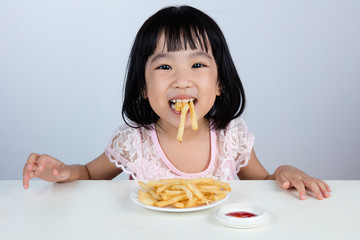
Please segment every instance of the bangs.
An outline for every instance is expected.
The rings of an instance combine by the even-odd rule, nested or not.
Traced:
[[[191,49],[191,50],[200,49],[207,52],[209,48],[208,43],[207,35],[204,29],[197,26],[188,25],[183,23],[181,25],[178,21],[173,23],[166,23],[158,34],[158,39],[163,33],[165,38],[163,49],[165,49],[169,52],[172,52],[184,50]]]

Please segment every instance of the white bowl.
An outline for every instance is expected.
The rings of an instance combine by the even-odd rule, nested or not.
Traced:
[[[222,207],[215,211],[215,217],[218,221],[226,226],[234,228],[252,228],[257,227],[263,224],[269,220],[270,215],[267,211],[262,208],[255,206],[251,204],[237,203],[229,204]],[[229,216],[225,215],[232,212],[247,212],[255,214],[256,216],[244,218]]]

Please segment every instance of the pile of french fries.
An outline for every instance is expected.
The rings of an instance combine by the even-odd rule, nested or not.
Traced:
[[[161,207],[187,208],[201,206],[225,198],[231,189],[229,184],[221,181],[210,178],[198,178],[194,179],[167,179],[156,181],[149,181],[146,183],[142,181],[138,182],[140,186],[139,193],[139,201],[144,204],[152,206]]]

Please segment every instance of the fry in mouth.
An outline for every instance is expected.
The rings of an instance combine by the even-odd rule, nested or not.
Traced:
[[[198,130],[197,118],[194,106],[194,102],[192,101],[190,101],[189,104],[190,111],[190,115],[192,127],[193,130]]]
[[[184,132],[184,131],[186,116],[188,111],[190,108],[190,115],[192,127],[193,130],[197,130],[198,129],[197,120],[196,114],[194,106],[194,102],[192,100],[188,102],[179,102],[179,101],[175,103],[175,110],[177,111],[181,111],[180,121],[178,130],[177,139],[181,144]]]
[[[189,109],[189,104],[187,102],[183,102],[182,105],[181,109],[181,113],[180,122],[178,130],[177,138],[180,143],[182,142],[182,138],[184,133],[184,129],[185,123],[187,112]]]
[[[175,110],[179,112],[180,111],[181,111],[182,106],[182,102],[178,102],[178,100],[175,104]]]

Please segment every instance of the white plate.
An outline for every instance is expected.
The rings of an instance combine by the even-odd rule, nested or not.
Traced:
[[[185,212],[198,211],[208,209],[216,206],[222,203],[228,199],[230,193],[228,192],[227,196],[225,198],[218,201],[215,201],[209,204],[200,206],[199,207],[183,208],[163,207],[159,207],[146,205],[140,202],[139,199],[138,188],[132,191],[130,195],[131,200],[136,204],[142,207],[149,209],[158,211],[171,212]]]
[[[229,204],[222,207],[215,211],[215,217],[218,221],[226,226],[234,228],[252,228],[260,226],[267,222],[270,218],[270,213],[263,209],[257,206],[251,204],[235,203],[233,204]],[[225,215],[228,213],[233,212],[237,212],[239,211],[243,211],[252,213],[258,215],[254,217],[244,218],[239,218]]]

